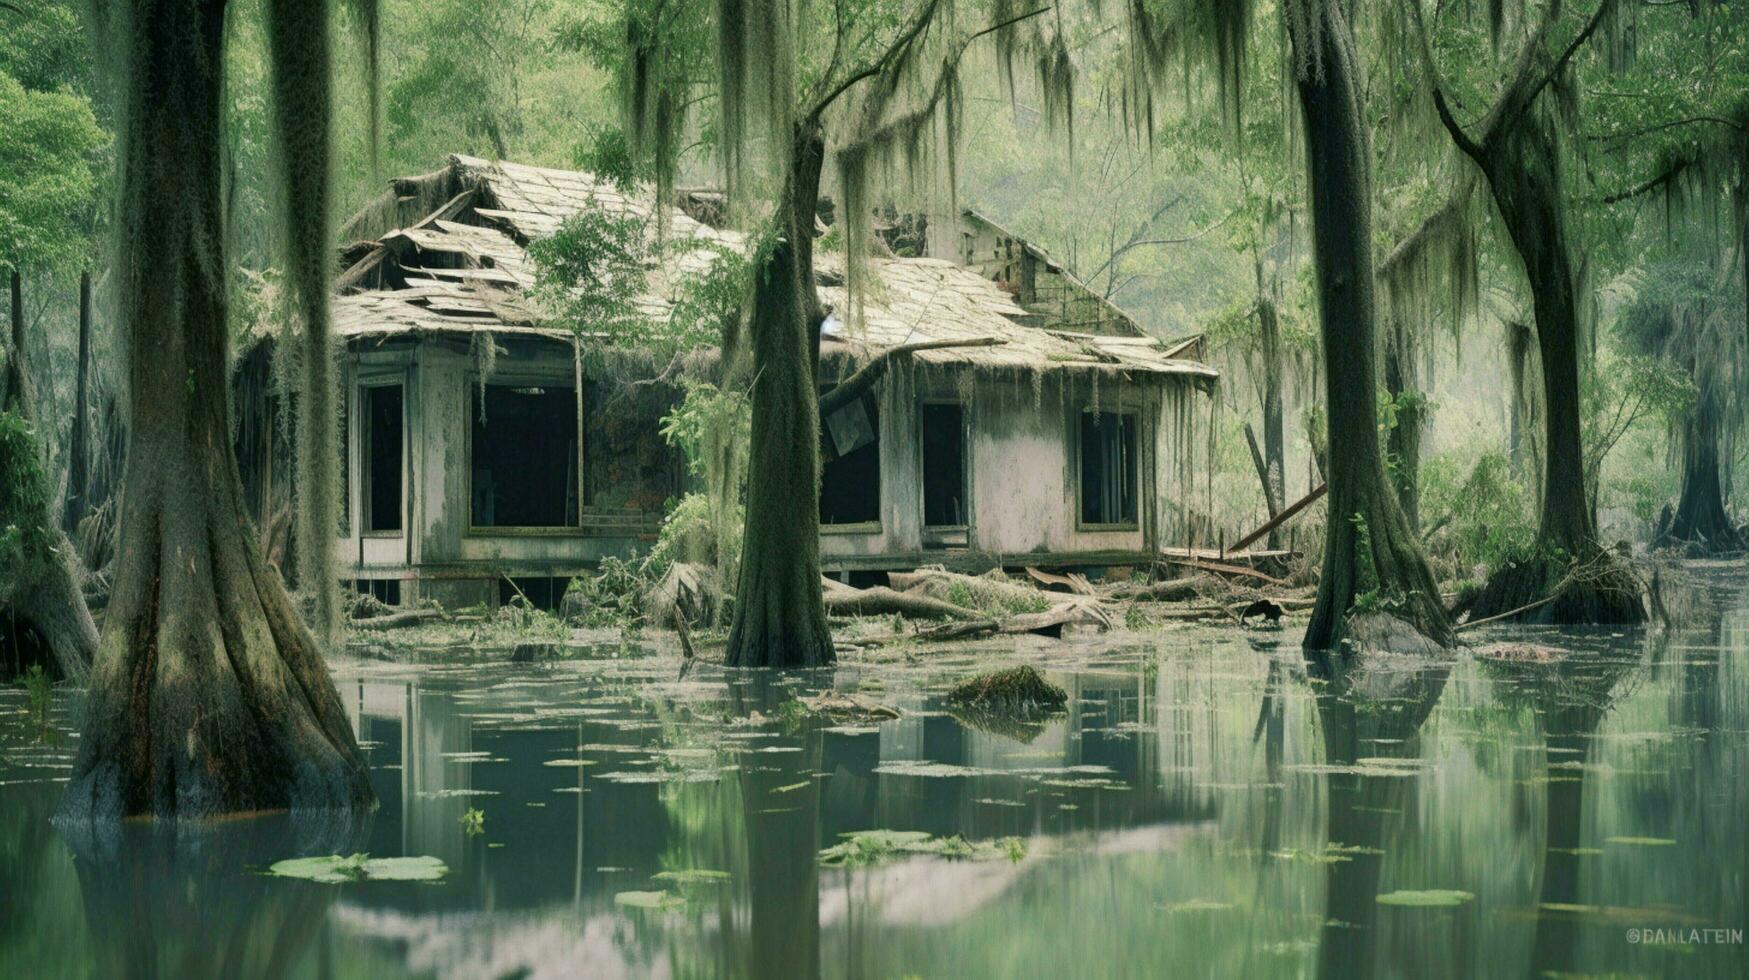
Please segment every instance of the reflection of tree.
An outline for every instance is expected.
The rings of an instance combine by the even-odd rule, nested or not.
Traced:
[[[819,769],[821,735],[812,715],[800,720],[800,730],[760,746],[779,751],[743,752],[739,772],[746,831],[751,917],[749,960],[742,972],[746,975],[793,978],[817,977],[820,972],[819,885],[818,873],[820,784],[813,774]],[[757,710],[769,717],[779,716],[778,706],[793,695],[764,672],[759,672],[745,684],[733,687],[738,715]]]
[[[1498,687],[1502,701],[1532,704],[1542,719],[1547,767],[1544,848],[1539,900],[1542,906],[1537,917],[1530,973],[1534,975],[1573,969],[1580,922],[1574,914],[1547,906],[1578,904],[1586,765],[1593,737],[1619,695],[1620,680],[1638,666],[1638,659],[1619,652],[1599,657],[1572,657],[1546,662],[1488,662],[1488,670],[1504,681]]]
[[[308,957],[340,886],[271,877],[260,872],[277,860],[298,855],[354,852],[367,837],[368,826],[350,814],[261,817],[203,825],[197,829],[171,824],[80,825],[64,828],[63,835],[72,850],[91,937],[95,944],[98,976],[226,977],[288,975]]]
[[[1380,768],[1380,774],[1359,771],[1332,772],[1327,779],[1327,820],[1326,909],[1319,950],[1320,977],[1370,977],[1373,973],[1378,890],[1388,820],[1402,813],[1415,790],[1415,779]],[[1325,764],[1352,768],[1363,758],[1386,757],[1420,759],[1419,731],[1439,699],[1450,671],[1449,664],[1431,667],[1390,654],[1317,657],[1308,664],[1308,674],[1326,683],[1316,699],[1325,752]]]

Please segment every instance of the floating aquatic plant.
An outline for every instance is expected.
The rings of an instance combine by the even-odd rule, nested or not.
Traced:
[[[282,860],[271,866],[268,873],[273,876],[335,884],[362,881],[412,881],[435,882],[447,875],[449,869],[442,860],[430,856],[373,858],[363,852],[345,856],[333,855]]]

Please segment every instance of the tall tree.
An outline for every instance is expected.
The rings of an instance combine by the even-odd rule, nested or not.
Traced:
[[[958,119],[960,62],[971,42],[994,33],[1007,51],[1017,25],[1050,10],[993,0],[987,27],[963,29],[948,0],[833,0],[829,17],[789,0],[719,0],[709,15],[719,53],[714,68],[719,148],[727,173],[732,207],[750,214],[761,191],[771,194],[774,207],[753,271],[744,340],[753,380],[750,472],[743,554],[726,662],[737,667],[795,667],[831,663],[835,656],[819,586],[819,344],[827,313],[817,291],[814,254],[822,178],[830,149],[835,149],[843,198],[837,211],[844,230],[853,307],[863,291],[859,273],[872,208],[864,195],[877,166],[900,160],[931,138],[938,119],[946,129],[948,168]],[[625,42],[618,63],[627,135],[639,159],[654,172],[658,188],[671,187],[680,149],[677,134],[698,75],[697,51],[675,50],[669,39],[690,39],[687,16],[698,16],[697,5],[671,2],[630,5],[617,25]],[[1059,88],[1067,82],[1066,55],[1058,46],[1053,77]]]
[[[1311,214],[1316,291],[1323,353],[1328,447],[1329,522],[1318,595],[1303,643],[1308,652],[1337,649],[1356,605],[1380,605],[1433,641],[1448,645],[1452,631],[1425,556],[1390,483],[1378,437],[1377,307],[1373,242],[1373,156],[1363,95],[1363,67],[1356,56],[1349,6],[1336,0],[1285,0],[1281,10],[1300,110],[1308,179],[1306,196]],[[1126,92],[1126,103],[1152,131],[1152,90],[1167,80],[1176,43],[1186,36],[1198,42],[1191,49],[1213,63],[1228,112],[1236,118],[1252,6],[1245,1],[1176,5],[1160,0],[1130,0],[1127,10],[1136,84]]]
[[[1696,396],[1675,426],[1681,464],[1681,493],[1668,525],[1659,527],[1656,544],[1680,544],[1708,554],[1741,552],[1749,543],[1726,511],[1721,468],[1726,433],[1741,423],[1744,391],[1749,382],[1741,364],[1749,342],[1723,285],[1731,280],[1729,267],[1721,270],[1711,261],[1692,259],[1662,262],[1650,267],[1645,287],[1622,314],[1617,324],[1627,344],[1641,353],[1668,358],[1692,381]]]
[[[1483,617],[1518,610],[1552,596],[1535,615],[1556,622],[1637,622],[1645,619],[1636,579],[1599,545],[1595,515],[1586,487],[1580,397],[1581,324],[1580,275],[1574,261],[1559,124],[1547,93],[1616,6],[1617,0],[1604,0],[1555,55],[1547,49],[1565,22],[1563,0],[1550,0],[1526,34],[1499,89],[1479,122],[1466,126],[1457,119],[1428,43],[1419,0],[1406,0],[1420,31],[1433,103],[1452,143],[1477,166],[1492,195],[1496,210],[1522,264],[1533,304],[1542,381],[1545,462],[1537,547],[1533,553],[1498,570],[1471,609],[1474,616]]]
[[[82,678],[96,650],[97,632],[81,592],[76,553],[61,528],[45,466],[41,430],[34,423],[43,410],[28,353],[25,299],[27,275],[46,282],[55,269],[82,258],[87,240],[69,216],[89,211],[97,183],[89,161],[104,141],[87,98],[67,92],[34,90],[31,85],[55,85],[69,56],[54,40],[66,32],[44,28],[61,7],[0,8],[0,26],[17,31],[19,47],[0,60],[0,174],[0,272],[7,280],[9,325],[0,362],[0,480],[8,484],[0,497],[0,614],[33,627],[49,646],[51,669],[65,677]]]
[[[90,688],[78,755],[59,810],[65,819],[101,821],[142,814],[183,819],[236,812],[357,808],[375,804],[366,769],[319,647],[299,618],[280,579],[260,554],[243,497],[232,446],[228,395],[226,253],[222,194],[226,0],[135,0],[110,15],[123,113],[117,263],[129,349],[131,420],[114,591]],[[328,4],[303,0],[270,0],[267,8],[287,170],[299,175],[287,198],[308,205],[324,197],[329,99]],[[284,217],[296,229],[290,280],[299,290],[319,282],[318,296],[300,295],[300,314],[321,320],[305,327],[325,348],[326,215],[292,211]]]

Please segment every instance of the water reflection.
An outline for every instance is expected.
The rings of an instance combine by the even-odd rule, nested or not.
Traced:
[[[383,805],[371,825],[318,841],[270,819],[195,842],[132,828],[108,843],[58,834],[48,823],[66,749],[31,745],[14,691],[0,697],[0,975],[639,976],[1525,975],[1610,972],[1735,977],[1745,974],[1743,947],[1629,945],[1626,927],[1744,926],[1744,816],[1749,813],[1749,642],[1743,598],[1723,586],[1706,616],[1667,636],[1524,632],[1506,638],[1549,655],[1316,664],[1215,633],[1178,633],[1153,643],[1078,648],[1048,666],[1072,696],[1063,716],[1019,726],[947,713],[938,696],[977,656],[946,651],[923,663],[851,666],[816,676],[725,675],[700,669],[679,683],[671,660],[425,668],[357,667],[341,689]],[[442,884],[307,885],[252,873],[282,856],[324,850],[440,856],[453,870]],[[816,855],[849,834],[883,828],[980,841],[1019,837],[1025,848],[992,861],[901,855],[872,867],[821,867]],[[831,685],[904,710],[895,722],[835,722],[786,708],[793,696]],[[1391,904],[1417,892],[1463,893],[1451,906]],[[462,815],[482,810],[485,833],[468,835]]]

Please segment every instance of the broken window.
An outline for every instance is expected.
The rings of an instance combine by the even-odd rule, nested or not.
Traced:
[[[471,524],[476,527],[566,527],[578,524],[577,407],[574,390],[569,386],[534,386],[486,385],[483,397],[476,391],[470,391],[471,437]]]
[[[404,388],[400,384],[368,386],[362,390],[363,427],[361,453],[364,465],[361,469],[364,531],[369,532],[397,532],[402,529]]]
[[[1138,476],[1137,445],[1138,416],[1129,413],[1085,412],[1080,416],[1080,522],[1089,525],[1134,525],[1137,521],[1137,498]]]
[[[823,418],[821,422],[821,454],[820,521],[827,525],[871,523],[880,521],[880,452],[877,408],[872,396],[864,395]]]
[[[961,527],[967,525],[965,444],[962,406],[956,404],[924,404],[921,410],[924,524],[931,527]]]

